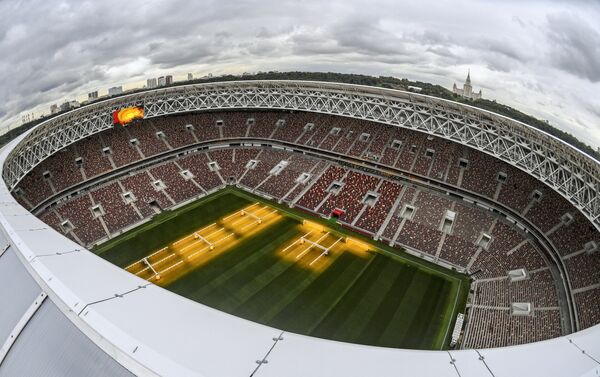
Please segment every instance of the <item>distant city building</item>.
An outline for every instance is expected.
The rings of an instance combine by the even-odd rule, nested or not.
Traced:
[[[98,91],[94,91],[89,93],[88,94],[88,101],[89,101],[93,100],[98,99]]]
[[[407,88],[409,91],[420,92],[422,91],[422,87],[414,86],[408,86]]]
[[[67,101],[60,105],[60,111],[66,111],[80,107],[80,103],[78,101],[72,100],[74,101]]]
[[[158,85],[159,87],[164,86],[165,86],[165,78],[164,76],[160,76],[159,78],[158,76]]]
[[[147,79],[147,88],[156,88],[157,86],[157,79],[155,78],[150,78],[152,79]]]
[[[187,76],[187,80],[189,81],[193,80],[193,75],[192,73],[188,73]]]
[[[457,83],[454,83],[453,88],[453,93],[454,93],[463,97],[466,98],[473,100],[481,99],[482,97],[482,93],[481,89],[477,92],[473,92],[473,88],[471,84],[470,74],[470,70],[469,70],[465,83],[463,87],[464,88],[458,88],[456,84]]]
[[[108,95],[111,96],[118,95],[123,93],[123,89],[122,86],[116,86],[108,89]]]
[[[32,121],[36,118],[35,117],[34,113],[29,113],[21,116],[21,118],[22,124],[24,124]]]
[[[60,110],[59,106],[56,104],[52,104],[50,107],[50,112],[51,114],[55,114],[59,112]]]
[[[172,75],[168,75],[166,76],[165,77],[165,85],[172,85],[173,83],[173,77]]]

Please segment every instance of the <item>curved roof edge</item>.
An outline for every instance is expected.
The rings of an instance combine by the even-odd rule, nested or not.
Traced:
[[[326,82],[274,80],[270,81],[236,81],[196,84],[165,88],[131,94],[94,103],[61,115],[35,126],[7,157],[3,169],[3,178],[11,189],[33,168],[51,154],[78,140],[112,127],[112,110],[127,106],[144,105],[148,117],[204,110],[255,109],[296,110],[351,117],[388,124],[427,133],[465,145],[503,160],[542,181],[566,198],[600,230],[600,162],[559,139],[540,130],[491,112],[435,97],[383,88]]]
[[[385,377],[397,376],[400,372],[416,376],[465,377],[522,375],[552,377],[586,377],[600,372],[600,325],[571,335],[546,341],[504,348],[454,351],[419,351],[373,347],[332,341],[289,333],[232,316],[184,298],[134,276],[82,248],[46,225],[17,203],[3,180],[0,184],[0,225],[10,244],[27,270],[61,311],[93,342],[124,367],[141,376],[250,376],[310,376],[335,375],[354,376],[375,375]],[[26,136],[22,135],[0,151],[0,163],[4,162],[10,151]],[[1,285],[0,290],[16,288]],[[56,358],[60,355],[43,355]]]
[[[380,94],[388,93],[393,97],[398,94],[402,94],[407,97],[421,98],[430,100],[434,102],[444,103],[459,108],[466,108],[476,112],[517,124],[535,131],[559,142],[570,148],[575,152],[582,155],[599,164],[600,160],[590,155],[584,151],[545,131],[525,123],[495,112],[471,105],[439,97],[403,90],[370,86],[361,84],[340,83],[330,81],[298,80],[251,80],[235,80],[229,81],[187,84],[160,88],[148,89],[139,90],[133,93],[121,95],[100,100],[63,113],[56,117],[47,120],[35,126],[34,128],[41,126],[61,116],[75,112],[98,105],[124,99],[130,99],[145,93],[167,91],[183,88],[191,88],[201,86],[215,86],[225,84],[238,84],[262,82],[273,83],[309,83],[318,86],[325,86],[329,84],[336,86],[345,86],[351,88],[363,88],[365,92]]]

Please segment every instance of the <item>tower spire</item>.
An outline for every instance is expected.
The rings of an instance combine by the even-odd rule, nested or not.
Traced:
[[[466,84],[470,84],[469,85],[471,84],[470,73],[470,67],[468,70],[468,74],[466,80]]]

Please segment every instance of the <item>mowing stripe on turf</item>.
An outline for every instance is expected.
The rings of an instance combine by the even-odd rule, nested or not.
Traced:
[[[174,246],[191,237],[194,236],[194,233],[199,233],[217,224],[215,223],[213,223],[209,225],[202,228],[203,229],[198,230],[191,234],[171,244]]]
[[[365,274],[362,280],[365,286],[363,294],[352,295],[352,290],[349,297],[354,301],[353,309],[346,317],[346,319],[338,323],[332,335],[333,339],[345,341],[356,342],[360,341],[360,336],[367,325],[369,320],[375,314],[378,307],[385,298],[380,292],[386,292],[391,289],[396,278],[401,272],[397,265],[395,266],[384,260],[382,269],[376,274]]]
[[[257,202],[253,204],[244,208],[243,209],[236,212],[224,218],[223,217],[223,221],[225,221],[234,216],[241,213],[242,211],[246,211],[250,208],[255,207],[253,206],[260,204]]]
[[[416,273],[416,269],[404,266],[396,277],[396,278],[387,291],[383,292],[383,299],[379,304],[370,319],[365,318],[365,325],[362,331],[355,341],[365,344],[378,344],[378,340],[386,329],[394,314],[400,304],[405,293]]]
[[[265,235],[258,234],[243,241],[228,253],[222,254],[200,269],[193,271],[187,276],[170,284],[168,289],[201,302],[206,303],[203,298],[212,292],[238,284],[244,284],[248,279],[252,279],[264,266],[277,262],[281,258],[274,258],[271,253],[278,245],[298,234],[297,221],[286,218],[269,229],[277,236],[269,238],[270,242],[266,244],[263,241]],[[238,279],[246,279],[237,284]]]
[[[308,325],[306,333],[311,335],[316,328],[321,324],[338,305],[343,298],[354,285],[360,279],[370,266],[374,259],[372,256],[366,261],[351,254],[345,253],[340,258],[345,257],[354,259],[352,263],[347,270],[350,281],[346,282],[342,277],[342,274],[335,274],[336,270],[332,269],[327,269],[322,275],[328,276],[329,279],[334,279],[334,281],[327,284],[323,287],[318,287],[318,291],[319,297],[316,302],[313,302],[306,305],[307,308],[317,310],[317,304],[321,301],[321,313],[315,313],[317,318]],[[336,267],[340,262],[338,258],[338,262],[332,266]]]
[[[421,303],[425,298],[425,289],[430,280],[430,275],[424,273],[414,268],[412,269],[417,271],[413,276],[404,293],[401,301],[387,324],[378,341],[379,345],[391,347],[403,347],[405,335],[410,331],[410,326],[416,315],[427,316],[427,313],[420,313],[418,310]]]
[[[312,330],[312,335],[339,340],[339,338],[334,336],[336,331],[343,327],[346,322],[351,320],[351,316],[358,313],[361,299],[366,296],[369,289],[374,286],[373,282],[382,276],[386,264],[384,258],[376,254],[372,261],[359,279],[352,286],[330,313]]]
[[[421,302],[418,309],[418,313],[430,313],[429,318],[424,318],[421,316],[416,316],[410,324],[410,331],[406,334],[404,342],[405,346],[409,348],[418,349],[422,349],[423,336],[428,326],[435,326],[439,329],[440,325],[435,319],[435,315],[432,313],[438,299],[439,299],[442,286],[443,288],[442,280],[434,277],[429,284],[425,293],[425,297],[431,298]],[[431,338],[425,341],[431,342]]]

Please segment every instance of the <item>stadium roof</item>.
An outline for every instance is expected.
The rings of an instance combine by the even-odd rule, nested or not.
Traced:
[[[396,376],[400,375],[452,377],[487,376],[593,376],[600,372],[600,325],[574,334],[541,342],[505,348],[451,351],[420,351],[383,348],[344,343],[293,334],[238,318],[184,298],[139,278],[109,263],[56,232],[17,203],[3,178],[0,183],[0,245],[9,245],[0,249],[0,299],[3,307],[0,318],[0,377],[29,371],[49,376],[78,376],[109,372],[118,376],[293,376]],[[15,140],[0,151],[0,162],[6,170],[5,160],[24,140],[32,140],[32,135],[40,136],[54,127],[72,127],[74,117],[87,113],[73,112],[66,117],[72,122],[43,124]],[[174,97],[168,88],[162,93],[155,93],[155,98]],[[158,117],[158,108],[148,102],[146,109]],[[327,93],[345,88],[327,85]],[[263,89],[272,94],[274,88],[265,82]],[[105,102],[104,106],[113,107],[124,102]],[[373,88],[377,96],[387,93]],[[311,89],[312,96],[322,93]],[[344,96],[350,92],[337,93]],[[222,91],[223,87],[212,86]]]

